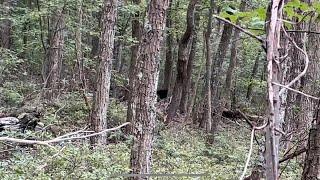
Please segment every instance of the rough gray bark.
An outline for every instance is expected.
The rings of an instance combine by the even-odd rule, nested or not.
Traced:
[[[115,31],[115,27],[117,12],[117,0],[105,0],[103,6],[103,10],[101,20],[101,26],[102,28],[100,36],[100,45],[99,64],[96,76],[96,89],[94,93],[93,104],[90,116],[90,124],[92,131],[99,132],[107,128],[107,110],[109,102],[110,80],[111,76],[113,52],[114,45]],[[100,144],[98,145],[106,144],[106,135],[100,135],[102,136],[91,137],[91,144]]]
[[[138,51],[138,55],[136,60],[136,64],[130,77],[130,81],[132,84],[131,99],[128,103],[128,111],[130,111],[128,119],[131,120],[131,130],[133,137],[133,145],[131,151],[131,161],[130,165],[133,174],[147,174],[151,173],[152,163],[152,155],[154,132],[156,121],[156,114],[155,105],[157,97],[156,92],[159,74],[160,52],[163,41],[166,17],[166,10],[169,4],[169,0],[151,0],[148,5],[147,18],[146,24],[144,27]],[[130,179],[146,179],[146,177],[133,177]]]

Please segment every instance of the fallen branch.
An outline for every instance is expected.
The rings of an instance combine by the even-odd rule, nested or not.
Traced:
[[[53,139],[44,141],[32,140],[20,139],[8,137],[0,137],[0,141],[6,141],[18,143],[25,144],[31,144],[46,145],[52,147],[50,144],[56,143],[59,142],[73,140],[78,139],[82,139],[100,135],[108,132],[117,130],[121,128],[130,124],[130,122],[127,122],[117,127],[112,128],[104,130],[100,132],[94,133],[87,135],[75,137],[62,138],[62,137],[66,137],[66,135],[61,136]],[[68,136],[77,134],[83,132],[81,131],[75,131],[77,132],[69,133],[68,132]]]

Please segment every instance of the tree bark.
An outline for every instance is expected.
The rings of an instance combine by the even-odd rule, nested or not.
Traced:
[[[11,25],[12,24],[10,20],[5,18],[1,20],[0,21],[0,47],[7,49],[10,49],[12,44],[11,31],[12,28]],[[3,14],[0,14],[4,17],[8,16],[10,15],[10,11],[12,4],[13,3],[9,0],[3,0],[2,5],[4,7],[3,10]]]
[[[219,44],[218,49],[213,60],[212,64],[211,87],[211,102],[212,102],[211,106],[212,110],[211,111],[212,113],[221,114],[222,108],[220,97],[221,80],[222,66],[229,46],[232,33],[233,29],[233,26],[227,23],[225,23],[223,29],[222,35]],[[215,132],[219,123],[220,119],[219,117],[215,117],[215,119],[212,123],[212,125],[211,129],[212,133]]]
[[[318,104],[316,110],[314,114],[314,118],[316,121],[315,125],[310,129],[309,134],[308,145],[305,159],[303,171],[302,176],[302,180],[316,180],[320,179],[320,111],[320,101],[318,101]]]
[[[100,47],[99,64],[96,77],[96,89],[94,95],[94,99],[92,108],[90,116],[90,125],[93,131],[99,132],[107,128],[107,110],[109,102],[110,80],[111,76],[113,52],[114,44],[115,32],[115,28],[117,12],[117,0],[105,0],[104,2],[102,15],[101,20],[101,24],[102,30],[100,36]],[[102,145],[107,143],[106,135],[100,135],[102,136],[91,137],[91,144],[97,144]]]
[[[56,14],[52,15],[49,30],[48,41],[49,46],[47,52],[47,56],[43,69],[45,79],[44,82],[44,87],[46,88],[44,97],[50,101],[57,97],[58,95],[60,78],[61,74],[63,56],[64,40],[65,18],[65,7],[61,9],[56,10]]]
[[[253,82],[256,75],[258,71],[260,58],[262,50],[261,49],[258,53],[253,66],[250,77],[249,82],[248,89],[247,87],[246,99],[250,101],[252,96],[253,84],[254,84]]]
[[[266,36],[267,52],[267,77],[268,99],[268,108],[266,113],[268,118],[269,124],[266,128],[266,133],[265,137],[266,141],[265,160],[266,170],[266,176],[267,180],[275,180],[279,179],[279,145],[280,133],[276,133],[276,130],[281,130],[281,123],[279,119],[280,104],[279,91],[279,87],[272,83],[279,83],[280,70],[278,64],[276,63],[278,58],[279,58],[280,30],[282,26],[282,21],[277,20],[282,18],[282,11],[284,4],[284,2],[280,0],[273,0],[270,4],[267,13],[267,17],[266,22],[268,22],[266,28],[267,38]]]
[[[211,95],[211,79],[212,73],[211,75],[212,67],[212,57],[211,42],[212,26],[212,22],[214,6],[214,0],[211,0],[210,3],[209,16],[206,33],[205,34],[206,56],[206,73],[205,77],[204,98],[203,100],[204,104],[204,109],[203,120],[201,121],[205,122],[200,124],[204,124],[207,132],[211,132],[212,128],[212,118]]]
[[[127,94],[128,98],[128,102],[127,119],[128,122],[133,122],[134,114],[132,114],[134,110],[130,105],[133,104],[134,97],[131,96],[133,95],[132,92],[133,92],[135,88],[133,82],[135,78],[134,75],[134,71],[136,67],[137,57],[138,59],[139,44],[141,40],[142,26],[142,25],[140,22],[140,13],[142,12],[137,11],[132,21],[132,38],[136,40],[138,43],[133,44],[131,48],[131,57],[129,71],[129,93]],[[133,0],[133,3],[136,5],[140,5],[141,1],[142,0]]]
[[[227,107],[228,108],[232,107],[231,106],[231,102],[232,96],[231,98],[232,93],[231,93],[233,88],[232,87],[232,82],[235,66],[236,68],[237,56],[237,48],[240,35],[240,31],[239,29],[235,29],[234,32],[232,39],[231,52],[229,64],[226,76],[225,83],[225,99]],[[245,11],[246,4],[246,0],[242,0],[240,6],[239,11],[241,12]],[[239,24],[239,19],[237,22],[238,26]]]
[[[192,75],[194,67],[194,63],[197,50],[198,33],[197,33],[199,25],[200,17],[199,13],[195,11],[195,17],[194,24],[195,24],[191,48],[188,60],[187,67],[187,72],[186,83],[183,84],[183,88],[181,97],[180,108],[180,112],[184,114],[185,113],[188,111],[188,105],[190,105],[189,101],[190,96],[189,96],[191,89],[192,79]],[[199,9],[198,7],[196,10],[197,11],[197,9]]]
[[[177,67],[177,71],[175,85],[173,91],[171,102],[168,109],[168,119],[170,123],[171,119],[175,116],[180,105],[184,83],[187,83],[187,70],[188,60],[190,53],[190,49],[191,47],[194,34],[194,13],[196,5],[198,2],[198,0],[190,0],[187,13],[187,26],[186,30],[181,39],[179,43],[178,58]]]
[[[159,74],[160,53],[161,45],[162,45],[166,18],[166,10],[169,4],[169,0],[151,0],[149,3],[148,8],[146,25],[144,27],[140,44],[135,68],[133,70],[133,75],[129,77],[133,88],[131,93],[132,95],[128,105],[128,110],[133,112],[127,113],[133,116],[129,118],[132,124],[133,144],[131,154],[131,165],[130,165],[133,174],[147,174],[151,172],[152,162],[152,151],[154,132],[156,120],[156,114],[155,105],[157,98],[156,92]],[[146,179],[146,177],[132,177],[132,179]]]
[[[173,11],[172,6],[173,0],[169,0],[169,7],[167,12],[166,29],[167,27],[166,42],[166,56],[164,74],[164,79],[162,88],[171,92],[171,81],[173,73],[173,50],[174,36],[170,29],[171,27],[172,29],[172,13]]]

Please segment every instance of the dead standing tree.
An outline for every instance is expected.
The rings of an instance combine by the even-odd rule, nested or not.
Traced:
[[[268,120],[268,125],[266,129],[265,141],[266,141],[265,159],[266,163],[266,176],[267,180],[277,180],[279,175],[278,171],[279,167],[279,145],[280,133],[276,131],[281,131],[281,124],[279,116],[280,104],[279,87],[273,83],[279,83],[280,67],[279,65],[280,33],[282,25],[282,12],[284,4],[283,0],[273,0],[270,4],[268,8],[266,21],[267,21],[266,31],[267,35],[266,40],[267,62],[267,86],[268,108],[266,113]]]

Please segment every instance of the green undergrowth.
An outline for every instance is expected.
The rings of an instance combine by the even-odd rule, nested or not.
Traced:
[[[158,174],[203,174],[202,178],[192,177],[154,177],[151,179],[220,179],[224,180],[235,179],[239,179],[244,167],[250,145],[250,130],[235,123],[225,122],[221,122],[221,125],[212,145],[207,143],[208,136],[202,130],[195,127],[179,127],[180,125],[169,128],[160,124],[157,126],[153,154],[153,173]],[[0,143],[0,179],[10,180],[16,179],[126,179],[117,175],[130,173],[129,169],[131,140],[120,132],[114,132],[109,137],[112,143],[104,147],[91,148],[86,141],[73,143],[67,142],[56,145],[55,149],[45,146],[23,147],[8,147],[8,150],[4,149],[7,143]],[[84,101],[80,94],[76,93],[68,93],[60,95],[61,97],[54,106],[43,105],[43,116],[40,121],[47,127],[58,127],[57,136],[86,127],[87,120],[87,116],[89,109],[85,106]],[[125,104],[112,98],[108,110],[108,126],[113,127],[125,122],[126,109]],[[300,179],[301,170],[301,166],[293,160],[286,164],[281,164],[285,169],[281,176],[281,179]],[[0,96],[15,104],[19,104],[20,100],[20,96],[24,97],[31,91],[26,88],[14,89],[7,85],[0,90],[10,93],[13,92],[19,95],[12,94],[12,96]],[[49,131],[29,132],[28,131],[22,134],[6,133],[5,134],[13,137],[26,138],[51,139],[55,136]],[[260,163],[258,151],[256,142],[255,141],[252,156],[246,175],[250,174],[252,167]],[[261,137],[257,139],[263,144]],[[8,155],[3,155],[9,152]]]
[[[201,179],[238,179],[243,170],[244,165],[249,146],[249,136],[250,132],[246,129],[240,130],[236,128],[224,128],[215,139],[215,143],[209,146],[206,142],[206,135],[199,130],[195,130],[191,128],[184,128],[182,129],[173,128],[161,131],[156,137],[155,140],[153,156],[153,173],[160,174],[205,174]],[[28,151],[24,149],[14,152],[10,158],[0,162],[0,175],[1,179],[83,179],[110,179],[111,176],[129,173],[130,149],[130,141],[126,141],[92,149],[85,144],[77,145],[67,143],[61,144],[54,149],[42,146]],[[295,179],[299,178],[300,170],[296,163],[289,163],[285,171],[282,176],[282,179]],[[155,177],[151,179],[199,179],[195,177]],[[254,154],[247,173],[249,173],[253,164],[257,163],[257,156]],[[123,177],[115,177],[111,179],[124,179]]]

